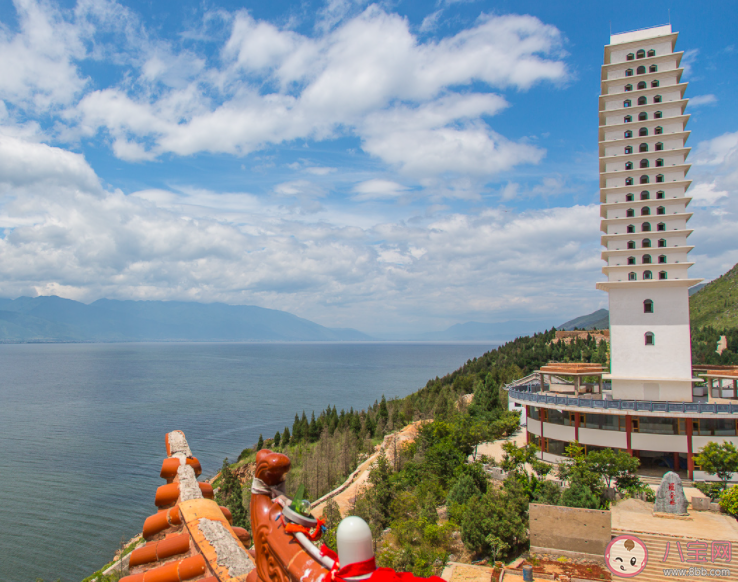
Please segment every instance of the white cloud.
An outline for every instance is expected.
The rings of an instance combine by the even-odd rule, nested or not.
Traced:
[[[353,190],[356,194],[354,200],[389,199],[396,198],[404,194],[408,188],[398,183],[392,181],[380,179],[372,179],[355,185]]]
[[[713,94],[706,94],[693,97],[689,98],[689,105],[692,107],[698,107],[706,105],[712,105],[717,103],[717,97]]]
[[[41,183],[50,183],[66,188],[73,188],[93,193],[101,192],[100,183],[95,173],[81,155],[43,144],[30,142],[20,139],[0,134],[0,184],[16,189],[22,188]]]
[[[305,167],[304,171],[312,175],[325,176],[336,172],[337,168],[332,167],[328,167],[308,166],[310,167]]]
[[[427,32],[435,30],[438,27],[438,23],[443,11],[441,10],[437,10],[424,18],[419,29],[422,32]]]
[[[294,196],[298,197],[302,196],[315,197],[323,197],[326,193],[323,187],[315,183],[308,180],[296,180],[294,181],[285,182],[275,186],[274,191],[277,195],[284,196]]]
[[[32,0],[19,0],[15,5],[18,20],[19,32],[13,36],[5,27],[0,28],[0,99],[38,110],[63,106],[72,102],[75,96],[84,88],[86,81],[77,69],[74,61],[85,56],[86,52],[82,39],[82,31],[63,19],[58,11],[50,6],[37,3]]]
[[[544,156],[544,151],[534,146],[512,142],[491,130],[486,124],[477,119],[482,115],[493,115],[508,105],[502,97],[491,94],[445,95],[434,102],[414,108],[399,106],[367,116],[360,131],[364,136],[363,149],[397,168],[404,173],[415,177],[432,176],[449,172],[470,175],[492,175],[521,163],[537,163]]]
[[[693,71],[692,68],[696,61],[699,54],[699,49],[692,49],[685,51],[682,59],[680,65],[684,70],[683,74],[685,78],[690,77],[692,81],[696,79],[692,78]]]
[[[689,226],[695,230],[688,241],[696,247],[689,256],[696,263],[692,270],[694,275],[710,279],[715,278],[734,266],[738,260],[738,240],[735,235],[738,230],[738,132],[724,134],[713,139],[700,142],[695,149],[695,164],[690,176],[694,181],[687,194],[694,198],[690,206],[694,214]]]
[[[222,50],[222,65],[207,67],[203,58],[186,51],[176,53],[168,45],[150,43],[145,58],[141,59],[138,82],[101,88],[87,93],[75,107],[69,109],[64,120],[89,137],[102,130],[111,136],[114,154],[128,161],[150,160],[166,152],[187,156],[201,151],[243,155],[269,145],[300,139],[325,139],[343,135],[359,135],[367,151],[409,174],[468,172],[490,175],[520,163],[537,162],[543,151],[511,142],[492,130],[485,121],[509,105],[502,97],[489,93],[461,93],[458,89],[478,82],[490,88],[514,87],[523,90],[543,81],[562,82],[568,74],[560,53],[561,36],[557,29],[528,16],[481,16],[474,26],[449,37],[421,42],[413,35],[406,20],[373,4],[357,15],[340,21],[314,38],[255,19],[244,10],[234,15],[231,33]],[[419,143],[433,162],[425,163],[408,149]],[[348,10],[354,3],[337,1],[331,10]]]
[[[6,230],[0,241],[0,296],[55,292],[85,301],[103,297],[194,300],[254,304],[289,310],[329,325],[351,325],[371,331],[405,328],[435,312],[468,319],[495,312],[507,315],[516,309],[542,315],[571,291],[553,292],[556,280],[567,287],[583,284],[576,297],[594,297],[591,281],[600,268],[597,244],[597,206],[563,208],[517,214],[488,209],[470,214],[444,214],[431,219],[390,220],[372,216],[357,208],[345,215],[328,207],[314,216],[275,201],[243,193],[219,193],[195,189],[144,190],[128,196],[118,191],[105,191],[83,157],[54,147],[2,138],[0,182],[13,185],[24,196],[0,198],[0,223]],[[404,186],[389,180],[368,180],[355,185],[357,195],[395,194],[405,192]],[[309,182],[283,183],[279,189],[287,197],[315,195]]]
[[[695,163],[701,165],[709,165],[716,166],[724,164],[730,156],[735,154],[738,149],[738,132],[727,133],[707,141],[700,142],[697,147],[694,155]]]
[[[702,183],[698,183],[690,188],[689,194],[692,198],[692,205],[709,207],[715,205],[722,199],[730,195],[726,190],[716,190],[716,183]]]

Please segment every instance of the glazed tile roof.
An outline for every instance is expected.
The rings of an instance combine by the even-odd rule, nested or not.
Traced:
[[[231,526],[231,514],[227,508],[218,506],[213,499],[212,485],[196,481],[201,472],[200,463],[192,454],[182,431],[173,431],[166,435],[167,458],[163,461],[160,476],[168,482],[157,489],[154,502],[159,511],[146,519],[143,526],[143,535],[147,543],[130,554],[129,573],[121,582],[181,582],[186,580],[212,582],[244,582],[256,565],[247,548],[251,543],[250,534],[244,529]]]

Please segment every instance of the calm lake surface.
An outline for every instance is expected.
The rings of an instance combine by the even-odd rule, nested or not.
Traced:
[[[243,448],[253,445],[261,432],[266,439],[293,422],[295,412],[318,412],[328,406],[362,409],[382,397],[402,397],[422,387],[431,378],[444,375],[495,346],[485,344],[344,343],[196,344],[143,343],[139,344],[66,344],[0,345],[0,582],[56,581],[78,582],[108,562],[121,542],[140,532],[144,519],[157,510],[153,503],[156,488],[164,482],[157,476],[165,453],[164,434],[175,429],[183,430],[207,477],[216,473],[225,457],[235,460]]]

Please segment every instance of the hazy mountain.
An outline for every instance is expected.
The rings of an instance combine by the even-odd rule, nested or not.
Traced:
[[[570,331],[575,328],[582,329],[609,329],[609,311],[605,309],[599,309],[593,313],[570,320],[557,327],[558,330],[566,331]]]
[[[373,338],[356,330],[328,328],[286,312],[253,306],[236,306],[219,303],[206,304],[193,302],[157,301],[124,301],[101,299],[89,305],[55,296],[34,298],[24,297],[13,300],[0,298],[0,341],[10,342],[27,341],[337,341],[368,340]]]
[[[469,322],[456,324],[442,331],[425,333],[417,339],[427,341],[498,341],[502,342],[511,340],[517,337],[543,331],[553,326],[549,322],[535,321],[508,320],[503,322],[491,323]]]

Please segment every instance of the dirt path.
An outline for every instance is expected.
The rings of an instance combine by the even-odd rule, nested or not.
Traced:
[[[386,436],[383,441],[375,448],[375,452],[363,462],[359,466],[348,478],[343,484],[318,500],[318,504],[312,508],[312,514],[317,517],[322,517],[327,501],[332,498],[336,501],[343,516],[347,515],[354,502],[355,497],[359,494],[361,490],[368,486],[368,479],[369,473],[380,454],[384,453],[388,460],[393,464],[395,450],[399,450],[403,444],[413,442],[417,436],[419,426],[423,421],[416,421],[407,426],[400,431]]]

